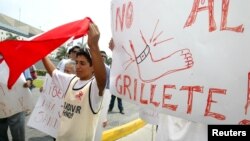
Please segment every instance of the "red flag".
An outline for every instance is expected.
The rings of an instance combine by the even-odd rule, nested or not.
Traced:
[[[55,28],[29,41],[10,40],[6,40],[2,42],[0,42],[0,55],[1,53],[9,68],[8,88],[11,89],[11,88],[18,78],[23,71],[30,66],[43,58],[48,54],[61,45],[69,39],[71,38],[76,39],[83,36],[87,34],[89,28],[89,24],[93,21],[89,18],[85,18],[85,19],[80,20],[66,24],[63,25]]]

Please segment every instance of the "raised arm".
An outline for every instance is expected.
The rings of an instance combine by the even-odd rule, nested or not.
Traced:
[[[49,74],[51,76],[52,76],[52,72],[57,68],[55,66],[47,56],[46,57],[42,59],[43,64],[45,68]]]
[[[100,33],[97,26],[94,24],[90,24],[88,34],[88,45],[90,49],[90,53],[92,57],[92,62],[94,70],[94,74],[96,79],[99,90],[99,95],[102,96],[103,94],[103,90],[105,89],[106,81],[106,71],[104,63],[102,59],[101,54],[99,48],[98,42],[100,37]]]

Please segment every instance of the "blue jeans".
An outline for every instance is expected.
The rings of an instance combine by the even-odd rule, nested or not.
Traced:
[[[7,131],[9,126],[12,137],[12,140],[15,141],[25,141],[25,113],[23,112],[19,112],[21,113],[18,113],[9,117],[0,119],[0,141],[9,141]]]

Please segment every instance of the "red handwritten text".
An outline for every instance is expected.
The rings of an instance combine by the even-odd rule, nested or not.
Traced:
[[[120,8],[119,6],[116,10],[116,21],[115,28],[116,26],[116,31],[118,30],[118,26],[119,24],[121,29],[119,30],[123,31],[124,23],[125,21],[126,28],[130,29],[129,28],[131,27],[133,20],[133,7],[132,2],[129,2],[126,7],[126,4],[123,4],[122,7],[122,13]]]
[[[190,26],[195,22],[198,12],[205,11],[203,10],[208,10],[209,24],[209,31],[211,32],[216,30],[216,25],[214,15],[214,0],[208,0],[208,6],[203,6],[199,7],[199,3],[204,4],[200,2],[202,0],[194,0],[193,7],[187,20],[184,26],[184,28]],[[227,24],[227,19],[228,15],[229,5],[230,0],[222,0],[222,7],[221,24],[220,29],[221,31],[226,30],[228,30],[236,32],[242,32],[244,31],[243,24],[240,25],[235,27],[228,27]]]
[[[150,105],[150,104],[157,108],[158,107],[160,107],[174,111],[177,111],[178,107],[178,104],[171,104],[166,102],[167,100],[171,100],[171,99],[173,95],[168,93],[168,89],[176,89],[176,85],[163,85],[162,90],[162,96],[161,100],[156,101],[155,97],[156,89],[160,89],[162,88],[154,84],[142,83],[144,82],[138,83],[137,79],[132,80],[132,78],[128,75],[118,75],[116,78],[115,85],[117,93],[121,95],[128,96],[129,99],[135,101],[139,101],[140,104],[145,105]],[[208,90],[206,107],[204,111],[204,116],[213,118],[219,120],[226,120],[226,116],[221,113],[216,113],[218,112],[211,111],[211,106],[214,104],[218,103],[218,101],[213,100],[213,95],[218,94],[226,95],[226,89],[216,88],[209,88]],[[180,91],[182,91],[186,90],[188,95],[187,96],[187,108],[186,112],[187,114],[191,114],[192,113],[193,101],[194,94],[199,93],[203,94],[203,87],[201,86],[181,86]],[[248,123],[249,123],[249,120],[241,120],[241,124]],[[146,94],[145,90],[148,85],[150,93]],[[145,95],[149,95],[148,99]]]

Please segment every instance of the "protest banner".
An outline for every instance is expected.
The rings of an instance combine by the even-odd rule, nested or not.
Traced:
[[[29,88],[24,88],[23,86],[26,81],[23,74],[21,74],[17,81],[11,90],[7,88],[7,82],[9,71],[8,67],[5,61],[1,61],[0,64],[0,75],[1,73],[0,82],[0,118],[4,118],[9,117],[15,114],[20,112],[30,110],[30,112],[33,108],[32,96],[30,91]]]
[[[47,73],[46,78],[43,86],[43,90],[40,96],[30,117],[27,125],[31,127],[39,130],[51,136],[56,137],[57,133],[57,129],[59,128],[60,122],[60,117],[62,116],[63,102],[64,95],[61,91],[53,82],[50,76]]]
[[[137,0],[113,0],[111,6],[111,15],[112,32],[115,45],[113,52],[113,59],[111,71],[111,92],[117,96],[144,107],[157,109],[158,112],[180,117],[190,120],[210,124],[250,124],[250,63],[246,62],[250,59],[249,51],[250,39],[250,20],[248,12],[250,1],[245,0],[241,1],[223,0],[219,1],[209,0],[160,0],[156,1],[152,0],[147,0],[143,1]]]
[[[159,112],[157,110],[148,108],[146,107],[141,107],[139,110],[139,117],[148,123],[155,125],[158,125],[159,123]]]

